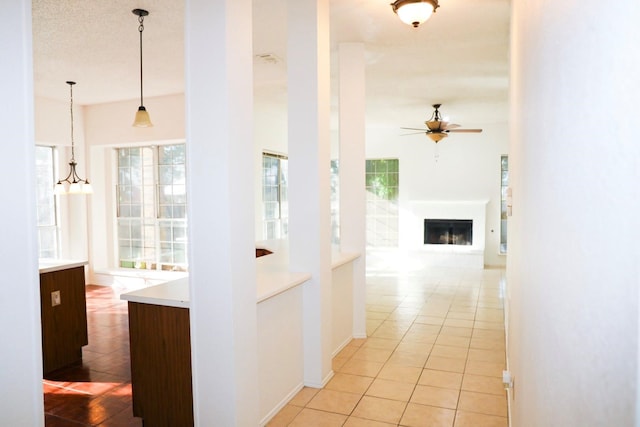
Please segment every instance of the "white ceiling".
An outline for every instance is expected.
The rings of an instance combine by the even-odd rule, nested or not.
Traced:
[[[506,121],[508,84],[509,0],[440,0],[440,7],[428,22],[416,30],[402,23],[392,11],[388,0],[330,0],[332,51],[341,42],[364,42],[366,50],[367,70],[367,118],[369,126],[419,126],[432,111],[431,103],[443,103],[443,114],[468,127]],[[139,98],[139,41],[137,17],[130,11],[135,8],[147,9],[151,14],[145,18],[144,45],[144,98],[183,92],[184,82],[183,61],[184,0],[33,0],[34,66],[36,96],[62,100],[68,100],[67,80],[75,80],[74,101],[86,105]],[[254,54],[274,54],[281,62],[255,61],[255,84],[257,100],[284,103],[286,86],[286,0],[254,0]]]

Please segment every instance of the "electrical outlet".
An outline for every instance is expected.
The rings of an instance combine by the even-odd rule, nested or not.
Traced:
[[[61,297],[59,289],[58,291],[53,291],[51,294],[51,303],[52,307],[55,306],[57,306],[61,304]]]

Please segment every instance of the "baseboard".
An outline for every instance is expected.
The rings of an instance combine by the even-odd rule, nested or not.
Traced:
[[[264,427],[278,412],[284,408],[291,399],[304,387],[304,383],[300,383],[289,393],[272,409],[263,417],[259,424],[260,427]]]
[[[332,379],[334,375],[334,371],[332,369],[322,380],[320,383],[312,382],[305,382],[304,385],[308,387],[321,389],[325,387],[328,382]]]
[[[344,341],[334,350],[332,354],[332,358],[334,357],[343,349],[353,340],[353,337],[349,337]]]

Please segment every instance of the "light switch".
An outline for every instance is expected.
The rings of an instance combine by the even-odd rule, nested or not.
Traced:
[[[58,291],[53,291],[51,294],[51,302],[52,306],[57,306],[61,304],[61,297],[59,289]]]

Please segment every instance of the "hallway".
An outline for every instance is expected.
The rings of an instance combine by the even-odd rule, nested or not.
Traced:
[[[504,427],[508,426],[506,394],[502,384],[502,371],[505,366],[505,345],[503,299],[504,287],[504,269],[487,270],[423,267],[418,263],[398,269],[390,266],[401,265],[400,258],[392,263],[387,256],[376,258],[369,256],[367,264],[381,266],[367,270],[367,339],[354,340],[333,359],[334,377],[323,390],[304,388],[272,419],[268,426],[322,426],[369,427],[396,426],[419,427]]]

